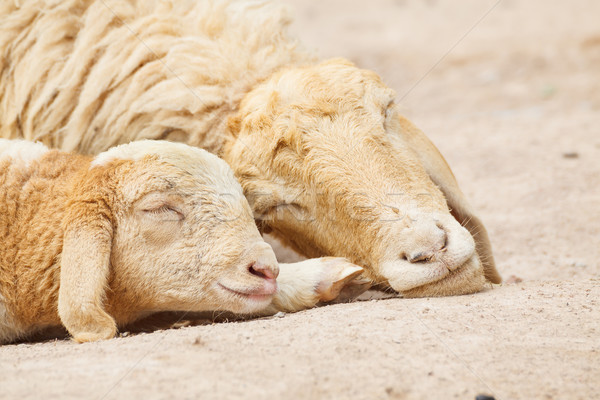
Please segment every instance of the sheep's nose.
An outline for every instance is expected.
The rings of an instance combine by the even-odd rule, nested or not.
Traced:
[[[412,263],[427,262],[432,260],[436,255],[438,253],[446,248],[447,242],[447,234],[437,223],[422,223],[414,227],[411,233],[411,237],[409,249],[405,254],[405,258]]]
[[[407,255],[407,258],[409,262],[413,263],[422,262],[426,262],[430,261],[433,257],[435,253],[435,252],[430,251],[428,252],[420,252],[414,253]]]

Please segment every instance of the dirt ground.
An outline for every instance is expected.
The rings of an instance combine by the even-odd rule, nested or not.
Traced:
[[[474,295],[447,298],[374,300],[334,305],[268,319],[201,325],[133,335],[102,342],[78,345],[66,340],[0,346],[0,398],[13,399],[29,398],[262,399],[473,399],[484,392],[498,399],[600,399],[600,166],[600,2],[593,0],[459,0],[371,0],[367,2],[286,0],[292,7],[293,29],[308,48],[315,48],[322,57],[342,56],[378,72],[395,91],[405,115],[422,128],[446,156],[462,187],[488,227],[499,269],[507,283]]]

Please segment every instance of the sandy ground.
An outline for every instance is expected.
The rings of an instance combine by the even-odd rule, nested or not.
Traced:
[[[507,283],[475,295],[432,299],[385,299],[334,305],[269,319],[202,325],[137,334],[98,343],[77,345],[67,340],[0,346],[0,398],[122,398],[409,399],[471,399],[484,392],[498,399],[599,399],[600,365],[600,81],[600,1],[491,0],[372,0],[367,2],[286,0],[293,8],[296,22],[292,28],[306,45],[325,57],[342,56],[378,72],[395,91],[404,113],[427,133],[446,157],[470,201],[478,209],[489,230],[499,268]]]

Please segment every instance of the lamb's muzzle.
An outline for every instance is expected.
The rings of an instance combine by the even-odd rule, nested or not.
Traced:
[[[243,297],[250,301],[257,302],[266,302],[265,306],[269,303],[277,291],[277,284],[276,279],[279,274],[279,267],[271,246],[261,240],[253,245],[249,245],[241,260],[250,260],[248,261],[239,261],[239,273],[246,278],[246,283],[226,278],[219,280],[218,286],[231,294]],[[254,311],[249,309],[247,312]]]

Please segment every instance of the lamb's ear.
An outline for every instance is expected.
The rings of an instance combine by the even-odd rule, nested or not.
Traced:
[[[399,129],[392,130],[399,133],[398,139],[402,140],[402,145],[406,145],[414,150],[432,180],[441,190],[444,194],[452,214],[461,224],[467,228],[474,238],[476,245],[476,249],[482,263],[486,280],[495,283],[501,283],[502,279],[496,268],[491,245],[486,228],[474,212],[460,189],[452,172],[446,161],[437,148],[420,130],[404,117],[398,116]]]
[[[76,342],[85,342],[111,338],[115,335],[117,330],[115,321],[104,309],[104,304],[108,283],[113,231],[109,206],[105,202],[87,199],[69,204],[65,219],[63,223],[64,235],[61,265],[58,309],[61,320]]]

